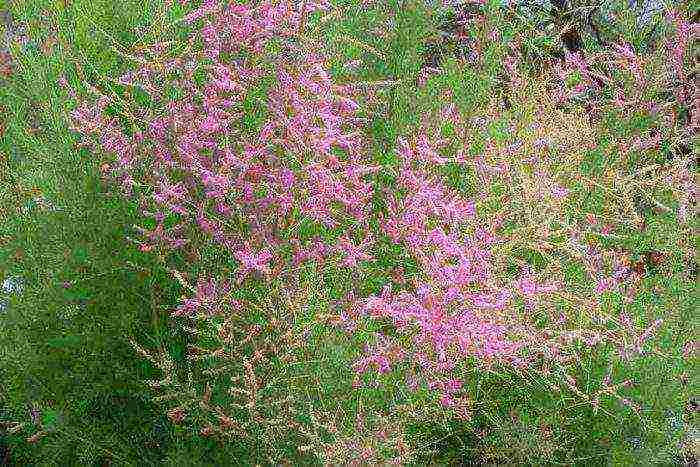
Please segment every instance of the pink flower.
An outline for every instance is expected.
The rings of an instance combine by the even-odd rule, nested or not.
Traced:
[[[157,203],[167,207],[172,211],[179,214],[187,214],[187,209],[182,204],[188,194],[186,187],[180,182],[172,184],[169,179],[165,178],[159,183],[159,188],[153,193],[153,198]]]
[[[607,235],[613,232],[614,228],[613,224],[607,223],[603,225],[600,232],[601,232],[601,234]]]
[[[190,23],[194,22],[212,13],[218,9],[219,5],[218,0],[205,0],[201,6],[186,16],[184,19],[185,22]]]
[[[455,392],[459,391],[462,387],[463,386],[463,382],[459,380],[453,379],[448,381],[447,382],[445,386],[447,391],[451,392]]]
[[[390,372],[390,362],[386,356],[377,354],[378,355],[371,355],[357,361],[354,366],[354,369],[357,374],[362,374],[368,371],[370,367],[374,367],[379,373],[384,374]]]
[[[606,277],[598,280],[597,284],[595,288],[596,293],[600,294],[606,291],[610,290],[614,287],[616,283],[614,278],[610,277]]]
[[[364,306],[364,310],[368,313],[371,318],[391,317],[394,315],[394,309],[391,303],[386,300],[386,298],[382,297],[370,296],[372,297],[367,298]]]
[[[231,286],[228,281],[218,281],[213,278],[206,279],[199,277],[194,297],[184,299],[183,303],[173,312],[173,316],[186,316],[191,317],[201,312],[206,316],[214,316],[220,314],[224,296],[230,292]]]
[[[339,239],[338,246],[337,248],[345,255],[342,265],[346,267],[352,268],[356,267],[359,261],[368,261],[374,259],[371,255],[364,251],[371,245],[372,241],[371,237],[367,236],[360,245],[356,246],[349,238],[347,234]]]
[[[544,284],[537,283],[533,281],[533,275],[526,273],[514,283],[515,287],[519,290],[522,295],[529,299],[534,298],[541,294],[555,291],[558,289],[558,285],[554,283]]]
[[[318,239],[311,242],[307,245],[303,247],[297,243],[296,246],[296,250],[293,257],[293,264],[298,265],[309,260],[314,260],[320,263],[324,261],[329,251],[329,247]]]
[[[571,53],[567,52],[565,58],[566,64],[570,67],[580,72],[582,76],[586,79],[588,78],[588,64],[585,58],[581,53],[577,52]]]
[[[412,374],[408,374],[406,377],[406,385],[409,389],[413,391],[417,391],[418,390],[420,386],[418,380],[416,376]]]
[[[511,292],[505,288],[497,292],[486,294],[487,293],[475,294],[470,297],[474,306],[479,308],[501,310],[505,308],[512,296]]]
[[[246,248],[234,252],[234,256],[241,264],[241,269],[237,272],[240,282],[251,272],[257,272],[268,275],[272,272],[268,263],[274,257],[266,248],[256,253],[248,246],[244,247]]]
[[[428,163],[438,165],[445,165],[448,160],[439,154],[435,149],[425,134],[421,134],[416,141],[416,152],[419,160]]]
[[[455,405],[455,401],[450,394],[446,393],[444,393],[440,398],[440,402],[443,407],[452,407]]]
[[[551,190],[552,196],[556,199],[562,199],[566,197],[568,195],[569,191],[568,189],[557,184],[555,184],[552,188],[552,192]]]
[[[216,174],[206,170],[202,171],[202,182],[205,188],[206,196],[219,199],[225,197],[228,192],[230,186],[230,182],[228,176],[221,174]]]
[[[218,240],[223,238],[225,234],[224,235],[223,225],[218,220],[208,217],[201,209],[199,213],[196,217],[197,224],[202,231]]]

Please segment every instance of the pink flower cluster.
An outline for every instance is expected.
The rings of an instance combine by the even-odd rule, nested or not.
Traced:
[[[658,50],[669,66],[671,73],[659,73],[649,67],[648,54],[637,53],[629,43],[614,43],[610,53],[586,56],[582,52],[566,53],[564,62],[553,66],[560,82],[557,94],[561,103],[584,96],[594,101],[603,98],[602,87],[610,87],[614,95],[611,102],[621,110],[628,108],[658,108],[658,103],[646,100],[645,92],[652,87],[660,84],[665,88],[672,89],[677,102],[682,105],[696,105],[693,90],[698,86],[692,87],[686,58],[690,45],[700,32],[700,28],[688,22],[679,10],[670,10],[667,14],[667,20],[673,31],[665,43],[665,48]],[[578,79],[574,87],[568,87],[563,84],[575,74]],[[629,80],[628,87],[623,83]]]
[[[516,168],[505,157],[467,156],[463,147],[454,157],[443,154],[443,142],[424,131],[396,141],[397,171],[382,214],[374,208],[374,174],[389,169],[375,165],[362,132],[360,97],[353,88],[333,83],[324,57],[300,48],[294,40],[312,12],[329,7],[327,2],[261,1],[253,5],[206,0],[185,19],[198,26],[191,37],[191,49],[205,52],[156,61],[140,56],[141,68],[120,78],[123,84],[143,89],[153,102],[151,109],[137,112],[129,132],[107,109],[115,103],[102,95],[95,104],[83,102],[72,114],[73,126],[97,151],[110,157],[104,173],[128,195],[138,197],[143,213],[154,227],[138,227],[142,250],[200,249],[212,245],[237,267],[231,277],[200,277],[192,294],[173,313],[177,316],[218,316],[235,288],[252,279],[291,278],[304,262],[350,269],[353,275],[347,309],[337,310],[344,331],[353,333],[372,321],[391,325],[393,333],[377,333],[354,364],[357,386],[368,373],[385,374],[402,367],[409,375],[408,387],[416,389],[422,384],[439,393],[440,404],[465,416],[467,403],[460,396],[465,368],[473,362],[481,370],[501,365],[520,370],[546,363],[564,364],[575,360],[581,342],[592,347],[611,335],[572,328],[556,302],[567,290],[561,277],[545,278],[527,266],[508,274],[495,252],[508,240],[503,233],[504,215],[482,215],[483,194],[474,199],[451,187],[443,171],[449,163],[473,170],[483,187],[496,179],[510,185]],[[379,293],[355,298],[363,264],[379,256],[373,247],[379,238],[400,246],[419,266],[412,282],[399,275]],[[592,296],[615,289],[628,279],[630,271],[620,262],[605,272],[599,252],[591,247],[581,255],[590,277],[598,282]],[[575,70],[583,81],[571,97],[597,85],[591,66],[582,55],[569,54],[561,71],[562,79]],[[243,132],[251,95],[260,96],[262,78],[273,78],[257,103],[264,115],[262,124]],[[629,47],[618,47],[617,54],[642,84],[643,66]],[[564,204],[570,190],[552,182],[542,192]],[[308,238],[298,232],[308,222],[333,236]],[[502,151],[490,140],[484,152],[518,154],[520,142]],[[462,123],[456,109],[445,112],[458,128]],[[179,97],[167,97],[162,82],[174,86]],[[519,78],[518,64],[510,57],[505,66]],[[659,323],[635,342],[639,350]]]
[[[219,281],[213,278],[206,279],[200,278],[197,284],[194,297],[184,299],[182,304],[173,312],[173,316],[196,316],[201,314],[207,317],[215,316],[224,313],[222,307],[227,300],[223,299],[231,290],[231,285],[227,280]]]
[[[668,45],[670,62],[676,78],[680,86],[676,86],[676,95],[681,103],[686,103],[689,97],[685,84],[688,80],[685,64],[686,55],[692,40],[697,38],[700,33],[700,27],[696,24],[692,24],[683,18],[683,16],[679,11],[671,10],[668,14],[668,20],[674,26],[675,31]]]
[[[518,308],[518,301],[524,305],[524,310],[534,313],[549,296],[561,290],[562,285],[554,281],[542,281],[532,270],[524,269],[513,280],[505,280],[493,257],[493,248],[504,241],[498,233],[502,223],[498,216],[487,222],[478,219],[476,202],[447,187],[438,169],[448,161],[424,133],[411,142],[400,140],[396,151],[401,163],[396,183],[396,192],[389,198],[387,212],[382,219],[382,233],[396,243],[403,245],[417,261],[421,272],[414,287],[394,292],[392,285],[387,285],[380,294],[352,301],[349,310],[343,314],[343,321],[368,319],[391,323],[401,337],[394,340],[385,335],[379,336],[377,345],[366,347],[364,356],[355,364],[358,375],[374,370],[381,374],[406,365],[430,387],[441,392],[444,407],[453,407],[452,391],[441,389],[440,381],[454,379],[461,366],[470,359],[487,368],[499,364],[521,368],[530,366],[544,356],[566,360],[567,349],[562,335],[546,335]],[[410,345],[403,344],[403,352],[396,351],[396,345],[409,339]],[[345,329],[352,332],[359,327],[345,325]],[[417,389],[415,376],[411,385]]]
[[[286,242],[283,232],[293,230],[303,217],[331,229],[352,220],[362,230],[369,220],[372,185],[367,178],[379,169],[367,163],[357,116],[359,107],[350,88],[333,84],[321,56],[301,51],[291,40],[311,12],[328,7],[327,2],[262,1],[253,5],[207,1],[186,17],[187,22],[200,24],[191,35],[193,50],[204,50],[209,61],[205,82],[197,83],[196,72],[204,57],[195,54],[166,60],[163,68],[143,55],[140,68],[123,76],[120,82],[146,91],[154,101],[157,112],[142,111],[138,116],[146,125],[130,134],[106,110],[113,103],[106,97],[99,98],[96,105],[85,101],[72,114],[73,128],[102,153],[112,157],[104,172],[129,195],[140,196],[145,215],[155,219],[154,229],[140,228],[143,250],[182,248],[201,235],[224,248],[239,265],[236,275],[239,282],[253,274],[268,276],[281,265],[280,249]],[[321,245],[317,239],[304,245],[292,235],[295,263],[321,258],[335,251],[343,257],[343,265],[352,268],[370,258],[371,236],[356,245],[346,233],[336,245]],[[253,135],[242,135],[238,130],[247,96],[254,91],[260,77],[268,73],[269,65],[276,67],[276,78],[267,92],[265,107],[267,118]],[[255,59],[272,39],[286,41],[287,50],[263,63]],[[181,91],[176,99],[165,98],[162,83],[168,83]],[[233,55],[243,57],[235,60],[223,58]]]

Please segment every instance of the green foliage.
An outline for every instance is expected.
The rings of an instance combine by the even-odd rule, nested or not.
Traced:
[[[0,436],[0,453],[16,465],[101,465],[109,461],[121,465],[210,465],[253,464],[261,459],[256,447],[239,441],[222,445],[183,426],[173,426],[142,381],[160,376],[151,365],[138,357],[128,342],[132,339],[151,349],[162,349],[185,371],[188,337],[168,316],[183,292],[157,258],[139,252],[123,240],[139,217],[135,205],[107,196],[98,176],[98,161],[76,149],[63,121],[69,100],[55,84],[63,73],[72,85],[85,81],[122,96],[125,89],[109,80],[129,68],[123,51],[167,37],[182,41],[185,32],[169,25],[186,13],[184,7],[163,8],[163,2],[109,1],[36,2],[13,2],[15,18],[27,22],[33,42],[45,41],[50,31],[66,42],[45,55],[35,47],[13,48],[17,71],[0,90],[6,134],[0,134],[1,183],[0,196],[0,279],[19,276],[26,282],[22,294],[8,298],[6,312],[0,312],[0,420],[26,423],[24,430]],[[418,463],[453,464],[516,463],[521,464],[578,463],[582,465],[670,465],[678,461],[678,446],[687,431],[686,404],[697,392],[697,383],[683,381],[690,368],[680,351],[693,331],[698,304],[693,279],[697,265],[678,249],[686,232],[673,214],[660,212],[650,205],[643,208],[644,230],[623,223],[611,237],[599,239],[607,247],[625,249],[636,262],[652,250],[664,253],[663,263],[648,267],[634,303],[627,306],[640,329],[664,318],[662,335],[634,363],[624,362],[610,350],[585,353],[574,379],[590,390],[610,371],[616,381],[634,380],[627,397],[642,402],[639,415],[612,397],[602,400],[599,411],[564,392],[555,393],[538,374],[468,373],[466,392],[476,407],[469,421],[417,416],[407,430],[413,445],[426,448]],[[449,101],[469,115],[488,103],[502,77],[504,52],[523,24],[512,20],[492,1],[487,7],[486,23],[499,29],[499,38],[485,49],[483,68],[444,54],[440,72],[418,85],[424,56],[439,19],[422,2],[396,0],[362,8],[356,1],[339,2],[347,11],[327,32],[332,75],[340,81],[391,82],[380,89],[369,127],[374,158],[384,169],[375,179],[378,186],[391,186],[396,161],[393,151],[397,136],[409,133]],[[426,393],[403,394],[397,377],[387,374],[381,387],[347,391],[353,377],[348,365],[381,326],[369,327],[351,341],[338,336],[333,326],[316,321],[331,300],[342,300],[354,272],[330,267],[308,273],[318,287],[317,301],[297,316],[296,329],[311,328],[305,370],[319,377],[307,388],[317,409],[328,400],[342,400],[346,412],[428,404]],[[595,148],[587,151],[575,170],[585,177],[601,177],[611,170],[631,170],[649,163],[663,163],[672,149],[636,154],[621,162],[615,143],[661,126],[647,111],[622,117],[611,110],[598,128]],[[356,279],[363,293],[376,293],[391,280],[390,272],[401,266],[408,281],[419,273],[416,263],[406,250],[380,238],[371,260]],[[606,216],[616,194],[580,182],[572,192],[566,215],[574,221],[589,213]],[[512,142],[511,123],[527,109],[514,109],[474,136],[468,154],[483,154],[487,139],[500,143]],[[560,46],[550,27],[526,36],[522,54],[531,59],[533,71]],[[634,28],[628,12],[604,31],[605,37],[621,36],[642,50],[653,30]],[[551,265],[543,252],[524,246],[510,250],[508,271],[515,276],[523,262],[539,272]],[[468,196],[482,190],[475,174],[452,162],[443,168],[451,186]],[[266,117],[260,103],[270,83],[264,82],[244,100],[246,131],[254,131]],[[196,265],[182,255],[174,263],[193,274],[230,261],[206,249]],[[495,213],[512,188],[496,183],[487,188],[483,208]],[[583,288],[592,286],[581,264],[564,262],[562,278]],[[301,226],[300,238],[337,237],[337,233],[308,221]],[[602,301],[608,312],[619,313],[624,297],[612,292]],[[459,130],[444,121],[441,130],[448,140]],[[284,457],[313,463],[288,447]],[[40,132],[27,131],[31,120],[38,120]],[[57,209],[41,207],[39,193]],[[26,439],[41,430],[47,433],[32,443]],[[513,225],[506,223],[504,234],[513,234]],[[385,208],[383,199],[376,199],[377,210]],[[581,20],[572,10],[567,19]],[[360,59],[359,68],[347,64]],[[586,45],[597,47],[589,36]]]

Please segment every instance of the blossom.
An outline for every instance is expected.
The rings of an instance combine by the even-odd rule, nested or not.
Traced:
[[[257,272],[268,275],[272,272],[268,263],[269,263],[273,256],[266,248],[256,253],[252,249],[248,244],[245,248],[238,250],[233,253],[235,258],[241,263],[241,266],[237,273],[240,283],[250,272]]]
[[[391,291],[391,285],[387,284],[383,289],[379,296],[371,296],[364,300],[364,304],[362,307],[363,311],[373,318],[390,317],[395,317],[394,308],[393,303],[392,305],[393,297]]]
[[[428,163],[439,165],[446,165],[447,159],[441,156],[435,149],[425,134],[421,134],[416,140],[416,153],[419,160]]]
[[[169,78],[150,64],[123,77],[153,93],[155,113],[143,112],[144,133],[123,131],[118,120],[106,114],[107,100],[79,106],[73,114],[74,127],[116,161],[105,169],[119,183],[135,192],[156,221],[153,229],[140,229],[144,252],[158,245],[174,248],[186,244],[183,232],[205,242],[211,241],[232,254],[239,287],[248,276],[269,276],[279,270],[285,286],[297,287],[300,267],[309,260],[350,269],[350,291],[331,313],[338,327],[359,339],[368,320],[391,325],[391,335],[377,334],[354,364],[357,380],[365,372],[387,373],[407,366],[406,385],[415,391],[425,381],[443,406],[463,410],[466,399],[458,397],[464,386],[462,370],[467,361],[484,370],[499,364],[521,369],[539,362],[562,364],[575,359],[576,344],[597,342],[604,334],[572,332],[558,302],[577,292],[576,303],[595,303],[590,290],[577,286],[560,295],[558,277],[543,277],[551,271],[561,274],[554,261],[540,275],[528,270],[511,280],[507,256],[530,246],[529,229],[519,229],[523,210],[510,210],[523,164],[541,195],[563,201],[570,191],[549,178],[552,161],[541,151],[529,160],[516,157],[530,138],[511,126],[517,142],[506,147],[488,136],[483,155],[467,156],[473,148],[453,104],[442,113],[457,126],[456,157],[443,155],[444,142],[434,138],[429,127],[396,140],[397,167],[375,165],[371,141],[364,140],[362,102],[352,87],[337,84],[320,54],[288,53],[308,12],[330,7],[328,1],[304,2],[272,1],[236,3],[205,0],[185,21],[203,20],[194,28],[193,43],[203,41],[209,65],[198,67],[199,53],[169,61],[165,68],[177,72],[181,97],[161,105],[161,80]],[[360,296],[358,289],[366,287],[360,271],[363,261],[374,261],[374,236],[380,232],[399,246],[413,282],[401,275],[378,293]],[[214,316],[232,304],[230,283],[209,275],[199,278],[191,296],[184,298],[174,314],[184,316]],[[605,250],[578,244],[575,231],[566,241],[579,254],[591,277],[599,278],[604,270],[612,276],[600,279],[595,289],[599,294],[629,279],[628,269],[615,263],[610,273]],[[581,54],[568,54],[560,76],[580,75],[581,81],[564,95],[571,97],[595,90],[593,70]],[[460,169],[477,172],[477,198],[464,195],[443,172],[449,161],[464,165]],[[245,58],[262,50],[275,37],[276,72],[264,96],[258,90],[270,62]],[[385,190],[386,209],[375,209],[374,173],[395,177]],[[623,67],[640,74],[645,63],[626,45],[616,51]],[[501,212],[492,213],[491,181],[505,182],[512,199],[501,198]],[[268,116],[264,122],[242,122],[250,95]],[[507,56],[504,65],[515,80],[522,80],[517,56]],[[637,337],[639,347],[657,331],[660,321]],[[658,146],[658,136],[638,143],[638,148]],[[549,136],[539,135],[534,147],[545,150]],[[181,223],[171,228],[165,221],[173,211]],[[545,222],[557,235],[567,230],[555,222]],[[540,211],[526,221],[541,222]],[[599,222],[590,214],[588,229]],[[529,312],[535,304],[542,305],[536,313]],[[626,98],[620,91],[618,98],[623,106]],[[516,303],[525,300],[525,313]],[[258,131],[231,131],[243,127]]]
[[[329,248],[325,243],[318,239],[316,239],[304,246],[302,246],[296,242],[293,258],[293,264],[298,265],[309,260],[315,260],[320,263],[326,258]]]
[[[443,407],[452,407],[455,405],[455,401],[450,394],[445,393],[443,394],[442,394],[440,398],[440,402]]]
[[[361,374],[367,371],[372,367],[373,367],[380,373],[384,374],[390,372],[390,364],[389,360],[386,356],[380,355],[371,355],[361,359],[356,362],[354,366],[355,372]]]
[[[205,188],[206,196],[219,199],[225,197],[228,192],[230,185],[230,181],[228,176],[224,174],[215,174],[210,171],[204,170],[202,173],[202,182]]]
[[[552,292],[558,290],[559,286],[555,282],[546,283],[546,284],[535,282],[533,275],[527,271],[518,279],[514,283],[515,288],[527,299],[531,299],[535,298],[539,295]]]
[[[345,235],[339,239],[337,248],[344,256],[342,265],[346,267],[352,268],[356,267],[359,261],[368,261],[373,259],[371,255],[365,251],[372,243],[371,237],[367,237],[358,245],[352,242],[347,235]]]
[[[596,293],[601,294],[606,291],[610,290],[615,286],[616,282],[613,277],[605,277],[598,280],[595,289]]]
[[[568,189],[557,184],[554,184],[551,191],[552,196],[556,199],[562,199],[566,197],[568,195],[569,191]]]
[[[225,280],[220,281],[213,278],[206,279],[201,276],[198,280],[194,296],[190,298],[183,299],[183,303],[173,312],[173,316],[184,316],[191,317],[201,313],[207,316],[214,316],[221,313],[224,302],[223,297],[231,291],[231,284]]]
[[[153,195],[153,198],[156,203],[163,205],[172,211],[179,214],[185,214],[189,211],[183,205],[188,194],[186,187],[180,182],[173,184],[166,176],[159,182],[159,186]]]
[[[445,387],[447,391],[451,392],[455,392],[459,391],[462,387],[463,385],[463,381],[455,379],[451,379],[446,382]]]
[[[503,289],[494,293],[486,293],[474,294],[470,296],[473,305],[479,308],[500,310],[504,309],[512,297],[512,293],[508,289]]]

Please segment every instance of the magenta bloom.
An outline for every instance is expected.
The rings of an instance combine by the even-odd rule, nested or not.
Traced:
[[[555,184],[552,188],[551,195],[556,199],[562,199],[566,197],[568,195],[569,191],[568,189],[557,184]]]
[[[596,293],[600,294],[606,291],[610,290],[615,286],[616,282],[613,277],[607,277],[605,278],[599,279],[595,288]]]
[[[361,244],[356,246],[347,236],[344,236],[339,239],[338,246],[339,251],[345,255],[344,259],[342,263],[343,266],[353,268],[357,266],[358,262],[366,260],[372,260],[372,256],[365,251],[371,244],[371,239],[369,236],[363,240]]]
[[[194,297],[184,299],[182,304],[173,312],[173,316],[182,316],[193,317],[198,314],[202,314],[208,317],[217,315],[222,312],[221,307],[224,302],[224,296],[230,292],[231,286],[227,280],[219,281],[213,278],[205,279],[200,277],[198,280]]]
[[[203,171],[202,176],[202,182],[205,188],[206,196],[218,199],[225,197],[228,192],[230,184],[229,179],[226,175],[212,173],[208,171]]]
[[[549,293],[558,290],[558,285],[554,283],[543,284],[535,282],[533,276],[529,273],[525,272],[514,284],[517,290],[527,299],[533,299],[537,297],[541,294]]]
[[[256,253],[247,245],[246,248],[234,252],[234,256],[241,264],[241,268],[238,272],[238,279],[240,283],[250,272],[258,272],[265,275],[269,275],[271,271],[269,263],[273,256],[266,248]]]
[[[456,404],[454,400],[450,394],[442,394],[441,399],[440,397],[440,402],[443,407],[452,407]]]
[[[463,386],[463,382],[459,380],[453,379],[447,381],[445,386],[447,391],[451,392],[455,392],[459,391],[462,387]]]

